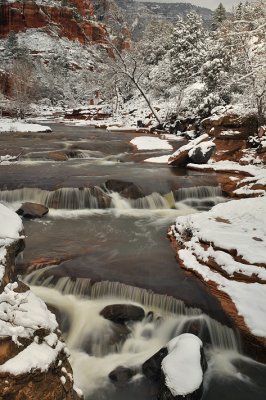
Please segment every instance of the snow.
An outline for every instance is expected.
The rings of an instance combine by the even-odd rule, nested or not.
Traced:
[[[52,363],[56,360],[60,351],[65,350],[65,344],[59,340],[57,334],[54,332],[58,327],[55,316],[47,308],[46,304],[29,290],[22,292],[18,289],[20,285],[16,282],[11,283],[7,283],[0,294],[0,329],[1,337],[11,338],[17,346],[21,346],[20,338],[32,339],[32,342],[18,354],[0,366],[0,373],[8,373],[16,375],[30,372],[34,370],[47,371]],[[6,263],[7,247],[15,241],[23,237],[21,234],[23,227],[21,219],[17,214],[0,203],[0,280],[5,275]],[[48,333],[40,344],[39,339],[35,332],[41,329]]]
[[[200,149],[203,156],[205,156],[209,150],[215,146],[214,142],[211,140],[212,141],[208,141],[200,143],[192,148],[188,153],[189,157],[192,157],[194,153],[197,149]]]
[[[36,370],[40,370],[42,372],[46,372],[49,368],[52,363],[57,359],[58,353],[62,350],[65,345],[59,339],[54,349],[50,347],[46,342],[44,337],[44,342],[40,344],[33,342],[16,356],[10,359],[0,366],[0,373],[9,373],[14,375],[18,375],[27,373],[32,372]]]
[[[0,202],[0,246],[2,245],[9,244],[11,239],[13,241],[21,238],[20,233],[23,229],[23,225],[20,217],[14,212],[2,204]]]
[[[201,366],[201,352],[202,342],[197,336],[187,333],[174,338],[170,341],[167,346],[169,354],[162,360],[162,369],[165,376],[165,384],[170,390],[173,396],[184,396],[193,392],[199,388],[202,383],[203,377],[203,372]]]
[[[240,180],[238,183],[238,187],[234,190],[234,193],[240,196],[265,195],[265,191],[262,189],[253,189],[252,186],[257,185],[266,186],[266,167],[262,164],[257,164],[255,159],[255,165],[251,164],[247,165],[241,165],[236,162],[225,160],[226,161],[213,162],[215,161],[210,161],[206,164],[199,165],[190,163],[187,167],[199,170],[203,170],[210,169],[214,171],[221,172],[227,171],[237,173],[243,173],[249,176]]]
[[[210,211],[190,216],[177,217],[176,224],[172,228],[172,232],[175,236],[177,241],[182,243],[184,248],[178,252],[179,257],[183,260],[185,268],[192,270],[201,275],[205,281],[213,281],[218,285],[218,289],[229,295],[234,303],[239,313],[252,333],[257,336],[266,337],[266,285],[260,282],[250,283],[227,279],[235,274],[240,273],[248,278],[253,275],[260,279],[265,281],[266,215],[266,205],[265,196],[256,198],[235,200],[215,206]],[[207,262],[210,257],[224,270],[225,276],[216,271],[210,269]],[[183,239],[183,234],[189,231],[193,237],[189,240]],[[201,242],[210,243],[210,247],[206,250],[201,246]],[[237,259],[233,257],[236,253]]]
[[[37,297],[30,291],[19,293],[15,292],[15,290],[19,285],[16,283],[10,283],[5,286],[4,290],[0,295],[0,331],[2,336],[11,336],[15,342],[19,342],[19,338],[30,338],[33,334],[34,331],[42,328],[54,331],[57,327],[57,323],[55,317],[47,308],[44,302]]]
[[[18,215],[0,203],[0,284],[5,273],[6,251],[6,247],[14,242],[14,241],[24,237],[21,234],[23,227],[21,219]]]
[[[159,138],[147,136],[143,136],[141,137],[137,137],[131,140],[130,143],[134,145],[139,149],[137,150],[173,150],[173,147],[165,140],[163,140]]]
[[[18,158],[17,156],[6,155],[4,156],[0,156],[0,164],[3,165],[10,165],[12,163],[16,162]]]
[[[169,155],[162,155],[164,156],[152,157],[144,160],[144,162],[157,163],[163,163],[167,164],[169,157]]]
[[[35,133],[40,132],[50,132],[52,131],[50,127],[37,124],[27,123],[23,121],[10,120],[6,119],[0,119],[0,132],[21,132],[26,133],[31,132]]]

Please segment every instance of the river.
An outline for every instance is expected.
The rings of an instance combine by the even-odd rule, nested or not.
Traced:
[[[189,331],[198,326],[198,332],[206,345],[206,352],[209,364],[204,387],[204,400],[263,400],[266,396],[266,367],[241,354],[241,341],[217,302],[197,279],[187,275],[179,268],[167,237],[167,230],[177,216],[207,210],[217,203],[226,201],[217,183],[215,174],[207,174],[142,162],[148,157],[166,154],[162,151],[136,151],[129,142],[137,134],[121,133],[109,133],[100,129],[76,127],[53,124],[53,133],[41,134],[1,134],[1,153],[6,154],[23,154],[18,163],[0,167],[0,200],[16,210],[23,201],[39,202],[51,208],[49,214],[41,220],[25,220],[26,246],[23,257],[18,260],[18,269],[23,278],[42,299],[56,312],[60,326],[71,352],[71,357],[76,385],[82,388],[88,400],[130,400],[137,397],[141,400],[156,400],[156,385],[146,380],[141,373],[141,364],[169,341],[174,335]],[[147,316],[143,321],[128,325],[128,333],[121,332],[121,327],[102,318],[99,313],[106,305],[129,302],[143,306]],[[128,181],[140,186],[143,192],[142,199],[129,199],[107,189],[106,184],[109,180]],[[107,375],[119,365],[131,367],[137,373],[127,386],[113,386]],[[179,142],[173,142],[173,147],[181,146]]]

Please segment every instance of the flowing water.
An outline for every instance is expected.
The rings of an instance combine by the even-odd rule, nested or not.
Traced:
[[[170,168],[166,165],[144,164],[144,159],[165,153],[156,151],[136,152],[128,142],[136,135],[120,133],[109,133],[100,130],[54,125],[54,134],[27,134],[1,135],[2,153],[17,154],[23,151],[23,156],[17,164],[0,167],[0,200],[16,210],[23,202],[30,201],[47,205],[50,209],[49,214],[41,220],[25,220],[26,246],[23,256],[18,262],[18,267],[24,279],[32,288],[55,312],[71,353],[71,357],[76,385],[83,389],[87,400],[132,400],[137,397],[141,400],[155,400],[157,396],[157,385],[146,380],[141,373],[141,364],[174,337],[183,332],[196,332],[203,340],[209,365],[204,384],[204,400],[261,400],[266,398],[265,367],[242,354],[240,338],[230,327],[230,323],[217,302],[197,279],[189,277],[179,268],[166,236],[168,228],[178,216],[206,210],[218,203],[226,200],[217,184],[215,175]],[[144,308],[146,315],[145,320],[121,326],[102,318],[99,313],[107,305],[119,303],[137,304]],[[132,182],[142,188],[142,197],[130,199],[106,188],[110,179]],[[118,366],[133,368],[135,375],[126,386],[114,386],[107,375]]]

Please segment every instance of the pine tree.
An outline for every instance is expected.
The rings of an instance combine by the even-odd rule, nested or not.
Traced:
[[[207,34],[203,26],[202,18],[197,13],[189,13],[184,20],[179,16],[172,38],[173,46],[170,51],[171,65],[172,79],[172,83],[182,85],[194,80],[198,74],[205,57],[205,42]]]
[[[217,8],[214,12],[214,18],[213,18],[215,23],[219,26],[226,18],[226,10],[222,3],[220,3]]]

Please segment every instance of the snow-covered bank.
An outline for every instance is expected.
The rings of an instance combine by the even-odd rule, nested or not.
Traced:
[[[220,172],[220,173],[224,172],[234,174],[240,174],[240,179],[232,177],[232,180],[236,180],[235,188],[232,193],[238,197],[261,196],[265,196],[266,184],[266,169],[264,164],[248,165],[242,165],[236,162],[225,160],[220,162],[211,161],[207,164],[197,165],[199,164],[188,164],[188,168],[199,170]]]
[[[46,132],[50,132],[52,131],[50,127],[48,126],[44,126],[39,124],[29,123],[22,121],[6,119],[0,119],[0,132],[17,132],[28,133],[33,132],[31,133]]]
[[[163,140],[159,138],[146,136],[142,136],[144,137],[137,137],[131,140],[130,143],[137,147],[138,150],[173,150],[173,147],[169,144],[167,140]]]
[[[55,316],[48,309],[44,302],[32,293],[26,285],[16,280],[14,272],[15,258],[23,248],[23,227],[20,217],[14,212],[0,203],[0,285],[1,289],[0,300],[0,393],[13,399],[13,393],[25,393],[25,398],[32,399],[32,398],[61,399],[66,392],[73,400],[78,398],[73,389],[72,371],[67,359],[68,351],[65,344],[61,339]],[[62,396],[57,392],[62,392]]]
[[[265,318],[266,312],[266,258],[265,254],[266,242],[266,204],[265,197],[235,200],[216,206],[208,212],[177,218],[176,223],[172,226],[169,234],[177,251],[177,257],[182,267],[195,273],[210,289],[218,298],[228,314],[232,316],[238,327],[245,332],[250,332],[261,340],[261,343],[266,344],[266,322]]]

